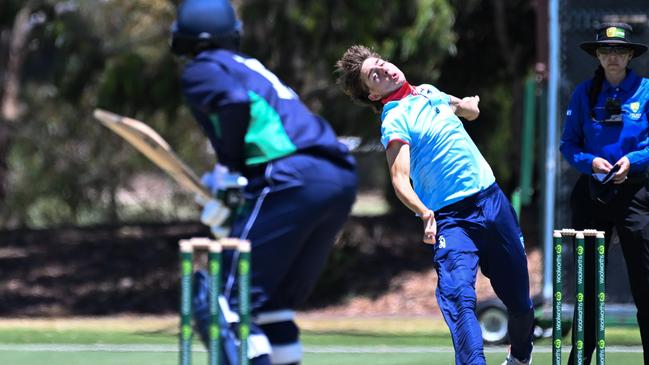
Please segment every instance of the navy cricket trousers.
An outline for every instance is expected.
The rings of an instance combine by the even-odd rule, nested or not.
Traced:
[[[304,154],[298,154],[267,163],[263,178],[250,182],[254,190],[246,196],[248,211],[233,224],[232,236],[250,240],[252,245],[252,304],[253,312],[293,309],[304,302],[312,290],[324,267],[337,234],[345,222],[355,200],[357,180],[354,169],[335,164],[326,159]],[[232,252],[225,251],[224,274],[233,272],[231,256]],[[237,290],[231,274],[226,280],[226,291]],[[236,295],[230,295],[230,302],[236,308]],[[227,288],[227,279],[234,286]]]
[[[484,275],[489,278],[496,294],[503,302],[508,310],[509,320],[508,327],[512,355],[521,360],[529,359],[532,350],[533,308],[529,293],[529,280],[526,255],[522,235],[513,208],[499,187],[495,183],[486,189],[460,201],[436,211],[437,229],[437,242],[433,247],[435,267],[438,275],[438,283],[436,294],[440,309],[450,330],[456,354],[456,364],[477,365],[486,364],[484,356],[481,330],[476,314],[476,299],[475,284],[478,266]]]
[[[574,187],[571,197],[572,220],[574,229],[596,229],[605,231],[606,259],[606,270],[608,270],[608,253],[613,229],[617,232],[626,264],[631,291],[637,310],[637,316],[643,348],[644,365],[649,365],[649,190],[646,178],[641,181],[627,181],[617,186],[618,192],[614,199],[608,204],[602,204],[591,199],[589,192],[589,176],[581,175]],[[596,291],[595,284],[595,251],[593,245],[587,244],[585,248],[585,289],[584,308],[585,312],[584,329],[584,363],[589,365],[596,346],[596,324],[597,302],[592,293]],[[574,348],[572,348],[568,363],[573,364]],[[573,331],[573,344],[575,331]]]

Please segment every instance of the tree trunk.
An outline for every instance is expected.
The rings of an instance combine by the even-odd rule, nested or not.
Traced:
[[[3,121],[8,122],[14,122],[18,120],[21,112],[21,108],[19,100],[20,84],[20,80],[22,68],[26,54],[28,37],[32,27],[29,19],[31,11],[31,2],[28,2],[17,14],[14,23],[10,38],[7,66],[3,84],[4,95],[2,97],[1,112]]]
[[[7,162],[11,136],[9,125],[0,118],[0,204],[5,200],[7,188],[6,185],[8,170]]]
[[[29,34],[32,28],[30,21],[30,15],[32,11],[33,1],[29,1],[17,12],[8,42],[8,46],[6,71],[1,79],[3,80],[1,89],[3,93],[0,102],[0,203],[6,199],[8,171],[8,157],[13,138],[12,125],[19,120],[22,110],[19,99],[22,68],[27,51],[27,45]]]

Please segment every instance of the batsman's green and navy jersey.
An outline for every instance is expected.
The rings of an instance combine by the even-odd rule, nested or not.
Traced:
[[[183,93],[195,117],[202,126],[217,154],[220,163],[233,170],[245,173],[274,160],[296,153],[306,153],[352,167],[354,163],[347,148],[337,140],[335,133],[326,121],[310,112],[293,90],[286,86],[257,60],[229,50],[217,49],[202,52],[185,67],[182,76],[182,87]]]

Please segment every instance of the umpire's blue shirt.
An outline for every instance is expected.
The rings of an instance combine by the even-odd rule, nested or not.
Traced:
[[[257,60],[229,50],[217,49],[202,52],[185,66],[182,76],[182,91],[195,117],[202,126],[217,154],[220,163],[235,171],[243,172],[252,171],[263,171],[262,167],[268,162],[300,152],[327,159],[341,165],[351,167],[355,164],[346,147],[337,141],[335,133],[326,121],[310,112],[295,93]]]
[[[588,93],[593,80],[588,80],[578,85],[573,94],[566,115],[565,124],[560,146],[560,150],[565,159],[574,167],[583,173],[588,174],[592,173],[592,162],[594,158],[599,157],[606,159],[609,163],[614,164],[621,158],[625,156],[630,160],[630,174],[638,174],[644,172],[649,166],[649,127],[647,119],[649,92],[649,80],[638,76],[632,70],[628,70],[626,78],[617,86],[613,86],[604,79],[601,90],[594,108],[590,111]],[[607,115],[606,108],[607,99],[620,100],[622,113],[622,122],[606,122]]]

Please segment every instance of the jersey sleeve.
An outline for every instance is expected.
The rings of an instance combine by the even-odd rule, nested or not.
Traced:
[[[646,172],[649,168],[649,133],[643,133],[644,138],[639,141],[638,145],[643,146],[641,149],[631,152],[626,155],[630,163],[630,173],[637,174]],[[645,101],[649,99],[649,90],[644,92],[645,105],[643,113],[644,113],[647,119],[649,119],[649,101]],[[640,87],[646,89],[649,82],[649,79],[644,78]]]
[[[188,65],[185,69],[182,76],[182,87],[183,93],[189,103],[196,108],[208,115],[220,108],[232,104],[249,103],[249,98],[246,90],[236,79],[229,74],[218,64],[211,62],[195,62]]]
[[[436,99],[442,102],[443,103],[450,105],[451,99],[449,95],[435,87],[435,86],[428,84],[423,84],[419,86],[419,87],[422,93],[427,93],[431,99]]]
[[[185,68],[182,78],[182,86],[183,94],[196,119],[209,139],[218,156],[219,162],[234,171],[242,171],[245,165],[245,137],[250,121],[250,100],[246,90],[237,80],[222,69],[218,64],[210,62],[194,62]]]
[[[566,112],[564,128],[562,134],[560,142],[560,151],[567,162],[579,171],[585,174],[590,174],[592,171],[592,162],[596,156],[584,150],[584,134],[582,125],[582,121],[590,117],[587,110],[583,110],[581,103],[581,98],[587,91],[585,84],[581,84],[576,88],[571,97],[570,103]]]
[[[391,141],[399,141],[408,144],[412,143],[407,122],[408,121],[407,116],[397,107],[390,110],[384,110],[381,128],[381,142],[386,150]]]

